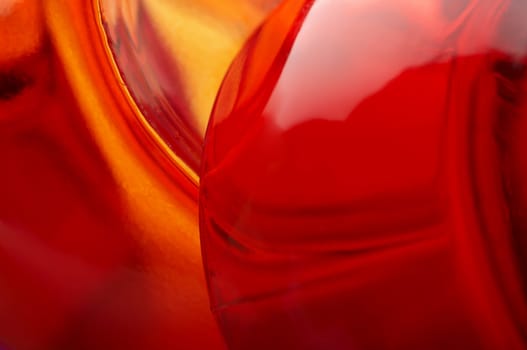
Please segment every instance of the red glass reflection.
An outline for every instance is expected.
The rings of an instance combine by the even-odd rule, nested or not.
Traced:
[[[203,249],[213,309],[231,349],[523,349],[527,322],[525,298],[525,224],[527,166],[524,157],[527,109],[527,5],[522,1],[369,1],[293,0],[283,5],[250,40],[229,71],[219,95],[206,139],[201,188],[201,228]]]

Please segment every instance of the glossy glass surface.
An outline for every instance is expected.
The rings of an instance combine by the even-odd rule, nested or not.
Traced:
[[[144,122],[144,128],[163,146],[167,146],[166,152],[175,159],[176,164],[196,182],[200,163],[203,138],[213,102],[225,72],[237,52],[254,28],[260,24],[266,14],[278,4],[280,0],[127,0],[101,0],[100,5],[108,41],[122,80],[138,109],[137,117]]]
[[[252,37],[227,74],[218,98],[206,138],[201,185],[201,234],[211,302],[230,349],[524,349],[527,329],[526,287],[527,165],[525,158],[527,127],[527,4],[523,1],[452,1],[370,0],[366,1],[294,0],[286,2]]]

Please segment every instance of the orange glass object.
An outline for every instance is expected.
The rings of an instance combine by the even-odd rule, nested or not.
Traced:
[[[102,23],[100,5],[97,1],[41,0],[3,0],[0,6],[0,348],[19,350],[70,349],[225,349],[224,344],[209,309],[200,253],[197,220],[197,178],[193,168],[179,162],[178,156],[144,121],[144,116],[122,81],[112,57]],[[186,79],[180,85],[189,99],[182,99],[185,108],[196,121],[191,128],[199,135],[221,74],[237,47],[261,16],[245,18],[242,31],[230,30],[232,18],[219,16],[224,11],[236,15],[238,2],[204,2],[182,18],[205,24],[213,16],[221,33],[218,38],[230,44],[225,56],[214,64],[214,78],[198,78],[198,66],[184,66]],[[140,3],[157,6],[158,13],[149,12],[154,23],[162,5],[186,8],[187,1],[153,1],[114,1],[116,5],[125,7]],[[160,20],[158,31],[164,35],[199,36],[198,27],[183,33],[162,30],[167,23]],[[183,45],[187,62],[203,54],[196,47]]]
[[[279,0],[248,1],[226,0],[219,2],[215,0],[127,1],[101,0],[100,5],[108,42],[124,83],[140,113],[144,128],[155,135],[156,141],[183,171],[196,181],[201,157],[203,139],[213,102],[227,68],[241,46],[256,25],[261,22],[267,13],[278,4]]]

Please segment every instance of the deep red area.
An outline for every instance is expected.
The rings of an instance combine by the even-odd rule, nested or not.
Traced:
[[[524,185],[527,172],[524,156],[527,110],[525,57],[527,46],[527,8],[519,1],[465,1],[456,6],[443,6],[443,1],[371,1],[363,2],[318,0],[283,6],[248,43],[228,73],[218,99],[206,140],[201,186],[201,233],[212,304],[230,349],[524,349],[527,329],[527,311],[524,294],[527,192]],[[292,25],[284,25],[284,18],[293,18]]]
[[[27,77],[31,83],[12,91],[9,98],[0,102],[0,348],[13,349],[84,349],[93,344],[104,343],[118,344],[133,326],[133,316],[129,322],[116,321],[128,312],[117,309],[114,294],[132,283],[136,288],[136,310],[143,309],[137,300],[146,300],[142,284],[130,282],[135,279],[131,267],[141,263],[139,250],[126,230],[124,210],[117,191],[118,186],[85,125],[63,71],[52,49],[48,47],[43,51],[18,63],[8,71]],[[133,293],[127,292],[119,299],[122,304]],[[140,348],[142,339],[137,339],[134,344]],[[105,323],[104,330],[96,326]]]
[[[143,160],[143,167],[151,167],[146,185],[132,180],[134,174],[116,174],[108,155],[101,152],[103,146],[88,126],[88,120],[107,117],[119,124],[126,115],[112,114],[105,116],[86,115],[89,111],[80,109],[75,91],[63,69],[63,62],[52,47],[46,46],[41,52],[0,66],[0,76],[11,76],[9,80],[24,79],[28,84],[8,84],[0,87],[5,92],[3,100],[0,95],[0,350],[34,350],[209,349],[222,348],[205,312],[191,313],[202,303],[200,277],[191,275],[196,262],[188,260],[194,253],[182,254],[180,246],[187,247],[185,240],[190,239],[172,226],[166,228],[173,236],[172,244],[167,246],[164,234],[148,227],[148,218],[138,218],[128,199],[140,201],[135,195],[147,188],[152,198],[144,205],[154,212],[160,212],[153,183],[164,179],[147,155],[156,156],[155,150],[142,149],[130,142],[130,151]],[[114,86],[100,85],[101,95],[86,91],[91,96],[103,98]],[[179,181],[180,189],[190,186],[185,178],[173,176],[170,180]],[[183,221],[193,210],[172,213]],[[188,290],[196,292],[191,301],[181,296],[190,294]],[[187,201],[180,191],[170,194]],[[123,140],[129,130],[122,127]],[[162,268],[174,273],[158,273]],[[158,254],[151,254],[152,246]]]

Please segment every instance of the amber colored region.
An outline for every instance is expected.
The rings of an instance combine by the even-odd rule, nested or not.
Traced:
[[[527,317],[527,214],[527,161],[527,5],[523,0],[424,1],[402,0],[339,1],[331,0],[291,0],[283,4],[249,41],[227,74],[206,136],[200,192],[201,234],[212,305],[230,350],[337,349],[341,350],[420,349],[481,350],[526,349]]]
[[[140,122],[140,114],[123,88],[111,62],[106,40],[102,37],[97,3],[88,1],[50,0],[0,0],[0,348],[9,350],[80,349],[226,349],[210,311],[200,252],[197,218],[197,187],[174,164]],[[192,86],[188,89],[211,89],[207,80]],[[206,21],[206,17],[194,16],[195,22]],[[187,60],[192,56],[192,47],[188,47]]]
[[[235,55],[253,30],[281,0],[127,0],[123,1],[101,0],[99,4],[111,53],[117,65],[121,77],[134,103],[140,111],[139,117],[147,129],[157,136],[157,141],[184,171],[196,180],[200,164],[203,139],[213,103],[222,80]]]

